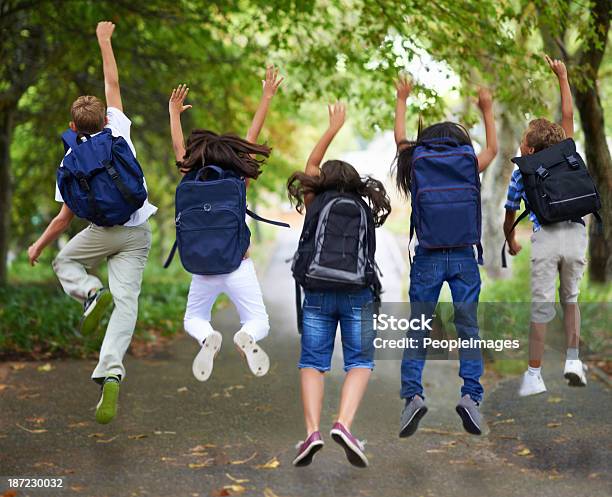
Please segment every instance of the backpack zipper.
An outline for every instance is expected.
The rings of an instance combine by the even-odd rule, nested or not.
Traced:
[[[595,193],[590,193],[592,194],[588,194],[571,198],[567,199],[560,200],[551,202],[549,202],[550,205],[555,204],[564,203],[580,199],[588,197],[594,196],[597,194]]]

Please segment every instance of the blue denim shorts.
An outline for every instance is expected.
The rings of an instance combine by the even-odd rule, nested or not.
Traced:
[[[374,349],[372,344],[374,337],[373,323],[371,313],[367,312],[373,303],[373,295],[370,289],[364,289],[356,292],[334,291],[306,291],[303,306],[303,331],[301,337],[301,354],[298,368],[311,368],[324,372],[330,370],[336,332],[339,323],[340,325],[344,364],[345,371],[355,368],[374,369]]]

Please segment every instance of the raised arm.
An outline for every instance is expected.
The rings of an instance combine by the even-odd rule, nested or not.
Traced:
[[[109,21],[103,21],[98,23],[96,30],[97,37],[100,48],[103,64],[106,103],[107,107],[114,107],[123,111],[119,82],[118,70],[113,51],[111,40],[115,27],[113,23]]]
[[[396,99],[395,118],[394,133],[396,144],[398,149],[402,147],[407,146],[406,141],[406,110],[407,106],[406,101],[412,90],[412,83],[410,77],[402,74],[396,82]]]
[[[478,107],[480,108],[483,118],[485,127],[486,141],[485,147],[478,156],[478,166],[479,172],[484,171],[491,163],[497,154],[497,138],[493,107],[493,101],[491,93],[487,88],[480,88],[478,98]]]
[[[246,140],[253,143],[257,142],[259,135],[264,124],[265,120],[271,101],[283,80],[285,78],[279,76],[279,70],[273,66],[268,66],[266,69],[266,76],[263,82],[263,90],[260,102],[246,136]]]
[[[561,125],[564,130],[567,138],[572,138],[574,134],[573,113],[573,100],[568,79],[567,70],[563,61],[551,59],[548,55],[545,55],[545,59],[551,69],[556,75],[558,79],[560,90],[561,102],[562,120]]]
[[[190,109],[193,105],[184,105],[184,102],[189,92],[189,89],[185,83],[173,89],[169,100],[169,110],[172,144],[176,161],[178,162],[182,161],[185,155],[185,147],[184,138],[181,121],[181,115],[185,110]]]
[[[313,149],[307,161],[305,172],[307,175],[318,176],[320,172],[319,167],[324,156],[330,144],[338,132],[342,127],[345,121],[346,111],[346,106],[340,102],[333,105],[328,105],[329,121],[329,125],[327,129],[323,134]]]

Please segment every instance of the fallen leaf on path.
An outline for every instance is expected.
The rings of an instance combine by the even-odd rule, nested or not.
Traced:
[[[95,441],[98,443],[100,443],[105,444],[110,443],[116,439],[117,439],[119,435],[117,435],[113,437],[108,439],[101,439]]]
[[[133,440],[138,440],[143,439],[148,437],[148,435],[146,434],[139,434],[135,435],[130,435],[129,434],[128,439]]]
[[[211,448],[216,448],[216,445],[214,444],[205,444],[201,445],[198,445],[188,450],[191,452],[201,452]]]
[[[43,429],[30,429],[23,426],[17,423],[16,426],[17,426],[21,429],[29,433],[35,434],[39,434],[47,432],[49,430]]]
[[[279,497],[273,490],[267,487],[264,490],[264,494],[263,492],[264,497]]]
[[[41,417],[29,417],[31,418],[26,418],[26,421],[39,425],[45,422],[46,420],[45,418]]]
[[[9,388],[9,385],[5,384],[0,384],[0,392],[4,391],[5,389]]]
[[[439,429],[431,428],[420,428],[419,432],[420,431],[421,431],[442,435],[448,435],[453,436],[464,435],[464,433],[460,432],[453,432]]]
[[[527,448],[523,448],[516,453],[516,455],[521,456],[527,456],[532,455],[532,452]]]
[[[551,428],[555,428],[561,426],[561,423],[559,422],[549,422],[548,424],[547,422],[547,427]]]
[[[70,486],[70,488],[72,491],[79,492],[85,489],[85,487],[80,485],[74,485]]]
[[[600,473],[594,472],[595,473],[590,473],[588,476],[588,478],[592,479],[597,478],[600,476]]]
[[[514,418],[511,418],[507,419],[496,421],[490,424],[493,425],[506,424],[510,424],[515,422]]]
[[[251,456],[246,459],[242,460],[238,460],[230,461],[230,464],[235,465],[239,465],[244,464],[252,460],[257,456],[257,452],[254,452]]]
[[[187,466],[191,469],[196,469],[211,466],[214,459],[210,458],[201,463],[191,463]]]
[[[573,416],[573,414],[572,413],[568,413],[565,415],[569,418],[572,418]]]
[[[223,488],[219,489],[216,489],[211,492],[211,496],[214,497],[226,497],[230,495],[231,495],[229,491],[227,489]]]
[[[17,497],[17,492],[13,490],[9,490],[2,494],[2,497]]]
[[[183,393],[188,391],[188,388],[186,387],[181,387],[177,389],[178,394],[179,393]]]
[[[24,369],[26,366],[26,364],[22,363],[16,363],[11,365],[11,369],[15,370],[13,371],[18,371]]]
[[[68,427],[71,428],[76,428],[88,426],[90,425],[90,423],[86,421],[80,421],[82,422],[77,422],[69,424]]]
[[[245,492],[246,490],[247,489],[243,486],[238,484],[234,484],[230,485],[224,486],[224,489],[228,491],[231,495],[239,494]]]
[[[166,462],[172,461],[176,461],[176,458],[168,457],[163,456],[162,458],[161,456],[161,461]]]
[[[238,484],[243,483],[249,482],[249,479],[242,479],[236,478],[231,475],[227,473],[226,474],[226,475],[229,479]]]
[[[49,372],[56,368],[50,364],[52,363],[47,363],[43,365],[42,365],[37,368],[37,371],[42,372]]]
[[[563,399],[560,397],[549,397],[547,400],[548,403],[560,403]]]
[[[446,453],[446,451],[441,449],[430,449],[426,450],[426,453],[434,454],[435,453]]]
[[[280,463],[276,457],[273,457],[273,458],[266,462],[265,464],[261,465],[254,466],[258,469],[275,469],[279,467]]]

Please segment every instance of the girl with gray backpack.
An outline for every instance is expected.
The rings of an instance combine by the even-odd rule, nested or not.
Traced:
[[[249,181],[257,178],[261,172],[261,167],[270,153],[270,147],[256,143],[270,103],[283,79],[273,67],[268,67],[261,101],[245,139],[229,134],[220,135],[208,130],[198,129],[192,131],[185,145],[179,116],[192,105],[183,105],[189,91],[185,84],[172,91],[169,103],[172,140],[178,167],[183,178],[176,191],[176,222],[177,240],[165,266],[169,265],[177,248],[184,267],[193,274],[184,321],[185,331],[198,341],[200,348],[193,362],[192,371],[198,381],[206,381],[212,373],[213,362],[221,347],[222,335],[211,326],[211,310],[220,293],[226,293],[238,310],[242,327],[233,337],[235,346],[246,361],[251,372],[258,377],[267,374],[270,360],[258,342],[268,335],[269,322],[256,272],[249,254],[250,233],[244,217],[248,214],[263,221],[246,207],[246,189]]]
[[[365,314],[375,304],[380,290],[374,259],[375,249],[375,227],[383,225],[391,209],[390,201],[381,182],[372,178],[362,178],[351,165],[339,160],[329,160],[319,167],[327,148],[345,121],[345,107],[340,103],[329,108],[330,125],[311,153],[304,172],[295,172],[288,181],[289,196],[300,213],[306,208],[306,215],[298,249],[294,258],[292,269],[296,284],[298,307],[298,326],[301,331],[301,356],[299,362],[303,407],[307,434],[306,440],[298,444],[298,452],[292,463],[296,466],[308,466],[324,444],[319,428],[324,388],[324,373],[330,370],[336,330],[340,323],[346,377],[342,391],[338,416],[329,435],[344,449],[350,463],[358,467],[366,467],[368,463],[363,444],[351,434],[350,427],[365,391],[373,368],[373,333],[372,319]],[[302,286],[306,292],[302,308],[300,295]]]

